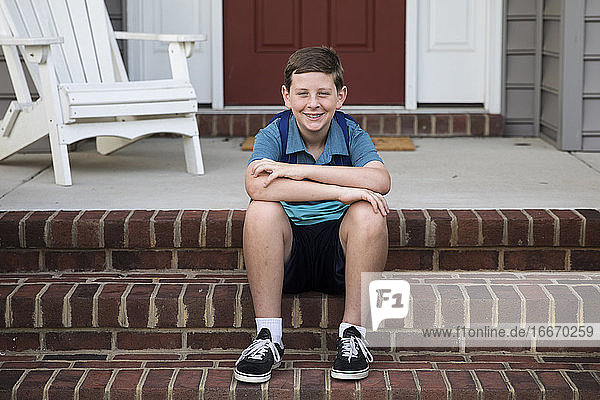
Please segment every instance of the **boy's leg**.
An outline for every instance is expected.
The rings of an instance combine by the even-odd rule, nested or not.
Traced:
[[[244,260],[246,268],[254,306],[256,318],[277,318],[281,316],[281,301],[284,272],[284,263],[289,260],[292,244],[292,230],[287,216],[280,203],[263,201],[252,201],[247,210],[244,224],[243,241]]]
[[[361,325],[361,272],[379,272],[384,270],[388,251],[388,235],[386,217],[379,213],[374,213],[373,208],[368,202],[361,201],[352,204],[347,211],[340,226],[340,238],[345,255],[346,262],[345,267],[345,282],[346,286],[344,315],[342,321],[356,325]]]

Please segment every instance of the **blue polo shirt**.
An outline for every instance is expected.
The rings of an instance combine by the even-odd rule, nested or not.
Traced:
[[[354,121],[346,119],[349,131],[349,139],[350,154],[346,145],[342,129],[333,118],[323,152],[317,160],[308,152],[298,129],[296,121],[292,113],[289,120],[289,127],[287,147],[285,151],[287,155],[296,154],[298,164],[325,165],[333,165],[333,155],[350,155],[352,165],[356,167],[361,167],[372,161],[378,161],[383,162],[376,150],[368,134]],[[296,202],[281,202],[288,217],[297,225],[309,225],[331,220],[339,219],[349,206],[337,201]],[[274,121],[259,131],[255,138],[253,152],[248,163],[265,158],[277,161],[281,158],[282,144],[278,125],[279,119]]]

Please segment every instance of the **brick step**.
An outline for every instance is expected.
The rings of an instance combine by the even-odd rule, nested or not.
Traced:
[[[425,399],[429,398],[464,399],[472,398],[515,399],[597,399],[600,395],[600,354],[505,354],[489,352],[444,355],[427,353],[375,352],[369,377],[357,383],[333,380],[328,375],[334,356],[333,352],[316,353],[287,351],[284,357],[282,367],[274,371],[269,384],[255,385],[238,382],[231,376],[238,353],[213,351],[190,353],[130,353],[108,352],[80,353],[18,353],[0,357],[0,399],[78,398],[79,400],[108,398],[121,400],[132,399],[210,399],[263,398],[267,394],[269,399],[314,398]]]
[[[0,348],[13,351],[130,350],[166,349],[177,350],[224,348],[241,349],[249,343],[255,334],[254,311],[246,276],[243,271],[225,273],[212,271],[177,273],[139,271],[127,273],[38,273],[0,275]],[[600,273],[584,272],[570,273],[476,272],[408,272],[400,276],[411,284],[411,310],[404,320],[384,321],[380,334],[390,339],[384,347],[392,349],[408,346],[400,339],[420,334],[422,328],[487,325],[494,326],[509,324],[600,323]],[[283,295],[282,312],[286,346],[297,349],[334,350],[338,326],[343,315],[344,297],[310,292],[297,295]],[[457,340],[444,345],[441,350],[459,351],[476,345]],[[562,351],[579,350],[590,346],[586,343],[562,343]],[[521,348],[544,351],[530,339],[518,344]]]
[[[242,234],[245,210],[98,210],[94,211],[22,211],[0,212],[0,267],[2,272],[71,270],[78,271],[103,271],[143,269],[187,270],[192,269],[243,270]],[[527,209],[523,210],[394,210],[388,215],[389,251],[386,270],[452,271],[457,270],[600,270],[600,211],[587,209],[559,210]]]
[[[437,137],[460,136],[502,136],[504,124],[502,115],[485,113],[464,113],[442,114],[428,113],[366,114],[355,112],[348,112],[370,135],[403,136],[432,136]],[[241,137],[252,136],[265,126],[274,114],[264,113],[234,113],[220,112],[216,113],[209,110],[203,110],[197,114],[197,119],[200,135],[204,137],[219,136]]]

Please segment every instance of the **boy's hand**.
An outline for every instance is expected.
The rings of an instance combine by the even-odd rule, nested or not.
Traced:
[[[265,158],[254,163],[251,172],[254,177],[258,177],[261,173],[267,173],[268,176],[264,183],[264,187],[266,187],[274,180],[278,178],[287,178],[295,180],[302,180],[306,178],[302,172],[301,165],[276,162]]]
[[[389,212],[389,207],[384,197],[380,194],[367,189],[347,187],[342,187],[342,192],[338,200],[345,204],[351,204],[357,201],[366,201],[371,204],[375,213],[380,213],[385,217]]]

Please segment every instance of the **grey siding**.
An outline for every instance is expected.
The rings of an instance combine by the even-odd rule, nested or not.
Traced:
[[[11,81],[8,72],[4,56],[0,46],[0,119],[3,117],[10,102],[15,99]],[[124,13],[125,0],[105,0],[109,14],[115,30],[122,30],[125,26],[126,19]],[[35,93],[33,86],[30,81],[30,88],[32,88],[32,93]]]
[[[600,150],[600,0],[587,0],[585,11],[585,31],[584,54],[583,104],[583,129],[582,148],[585,150]]]

